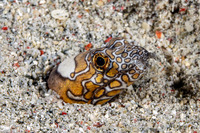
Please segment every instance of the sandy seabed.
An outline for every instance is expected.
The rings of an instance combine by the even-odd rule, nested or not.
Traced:
[[[11,1],[5,0],[0,2],[0,112],[0,132],[90,132],[170,132],[175,132],[200,133],[200,1],[184,0],[165,0],[161,1],[133,0],[57,0],[22,0],[24,1],[14,0]],[[46,87],[46,81],[48,72],[51,68],[65,59],[84,51],[91,42],[94,49],[99,47],[110,37],[124,37],[128,42],[135,41],[140,46],[157,55],[157,60],[150,60],[149,70],[143,79],[128,88],[112,102],[102,106],[98,105],[96,106],[85,104],[68,104],[63,102],[56,93]]]

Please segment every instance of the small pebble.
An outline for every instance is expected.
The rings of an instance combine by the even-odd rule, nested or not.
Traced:
[[[145,22],[142,23],[142,27],[145,31],[149,32],[151,28],[149,24]]]
[[[185,29],[188,31],[186,32],[190,32],[194,30],[193,23],[189,21],[188,21],[186,22],[185,23]]]
[[[55,9],[57,10],[53,10],[51,13],[51,16],[56,19],[61,20],[66,20],[69,16],[69,15],[66,10],[62,9]]]
[[[98,3],[99,6],[103,6],[104,4],[102,0],[99,0]]]

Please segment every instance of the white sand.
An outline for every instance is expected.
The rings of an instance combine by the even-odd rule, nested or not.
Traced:
[[[50,0],[33,0],[20,2],[19,0],[9,2],[5,0],[0,2],[0,100],[0,132],[46,132],[50,131],[65,132],[183,132],[200,133],[200,2],[193,2],[189,0],[167,0],[155,2],[144,1],[146,2],[128,0],[124,2],[123,0],[116,1],[112,0],[94,0],[91,3],[86,0],[71,0],[71,2],[65,2],[68,0],[58,0],[61,2],[53,2]],[[65,59],[64,58],[73,56],[84,50],[84,46],[91,42],[94,48],[100,47],[103,43],[111,34],[114,37],[124,37],[129,41],[135,41],[141,46],[152,52],[156,53],[159,59],[150,61],[150,68],[148,73],[144,78],[133,85],[133,87],[127,88],[123,94],[118,97],[112,102],[102,106],[70,104],[63,103],[58,97],[56,93],[51,90],[47,91],[46,82],[46,76],[49,69]]]

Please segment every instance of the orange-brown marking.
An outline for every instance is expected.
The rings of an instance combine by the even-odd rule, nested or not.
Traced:
[[[137,50],[135,50],[131,52],[130,54],[131,58],[133,55],[137,53]]]
[[[116,40],[122,40],[124,38],[118,37],[117,38],[113,38],[109,41],[108,45],[109,44],[110,47]]]
[[[124,60],[127,64],[128,63],[132,60],[129,58],[128,58]]]
[[[100,90],[96,92],[95,97],[98,98],[103,95],[105,90],[104,89],[100,89]]]
[[[123,76],[122,74],[122,80],[128,85],[126,86],[131,86],[129,85],[133,84],[133,81],[130,81],[128,76],[124,74]]]
[[[123,60],[119,57],[116,58],[117,62],[121,63],[122,61]]]
[[[139,55],[142,55],[143,53],[143,51],[141,51],[140,50]]]
[[[122,69],[124,69],[128,66],[126,64],[122,64],[121,68],[122,66]]]
[[[117,68],[118,70],[118,65],[114,62],[113,61],[113,65],[111,69],[106,73],[108,75],[106,76],[113,77],[118,73],[118,72]]]
[[[73,71],[70,75],[72,79],[73,78],[75,74],[74,73]]]
[[[138,56],[136,56],[132,59],[137,60],[138,60]]]
[[[108,83],[108,80],[106,79],[102,82],[107,83]]]
[[[97,51],[102,51],[106,48],[103,47],[101,48],[97,48],[96,51],[93,52],[93,53]]]
[[[108,91],[107,96],[114,96],[120,93],[122,90],[114,90],[109,92]]]
[[[95,104],[103,104],[109,101],[111,99],[105,99],[103,100],[99,101]]]
[[[112,54],[113,52],[113,50],[107,49],[106,52],[111,59],[114,59],[116,57]]]
[[[88,100],[87,104],[88,103],[89,104],[91,104],[92,100],[93,99]]]
[[[75,57],[75,65],[76,63],[75,73],[77,73],[81,71],[82,71],[88,67],[86,62],[85,59],[85,58],[89,51],[88,51],[81,53]]]
[[[133,48],[132,44],[128,43],[126,48],[128,49],[132,48],[131,49]]]
[[[114,88],[122,86],[121,85],[121,83],[119,81],[115,80],[113,81],[109,84],[110,88]]]
[[[102,82],[103,76],[102,74],[97,74],[97,77],[95,79],[97,83],[98,83]]]
[[[84,95],[85,99],[91,99],[93,95],[94,90],[95,90],[100,87],[99,85],[95,85],[94,83],[90,81],[91,82],[87,82],[85,85],[88,91],[85,95],[85,97]]]
[[[137,70],[141,70],[136,66],[135,69]]]
[[[85,104],[87,102],[75,100],[69,98],[65,92],[63,95],[59,94],[61,96],[61,100],[62,98],[64,102],[65,101],[67,103],[74,103]]]
[[[118,47],[122,45],[122,43],[121,42],[117,42],[114,46],[114,47]]]
[[[128,56],[128,54],[126,52],[122,54],[123,59],[124,58]]]
[[[124,52],[124,46],[122,46],[118,51],[117,50],[115,54],[118,55]]]
[[[137,74],[136,72],[132,77],[133,79],[137,79],[139,76],[138,72]]]
[[[126,50],[127,52],[132,51],[132,48],[127,48]]]
[[[130,68],[134,65],[131,64],[129,64],[129,68]]]
[[[132,70],[129,71],[130,74],[132,74],[136,72],[136,71],[132,69]]]

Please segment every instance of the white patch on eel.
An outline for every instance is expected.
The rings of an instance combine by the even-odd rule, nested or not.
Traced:
[[[70,78],[70,74],[75,71],[75,64],[74,57],[70,57],[72,58],[67,58],[60,64],[59,65],[57,69],[57,71],[62,77],[66,78]]]

